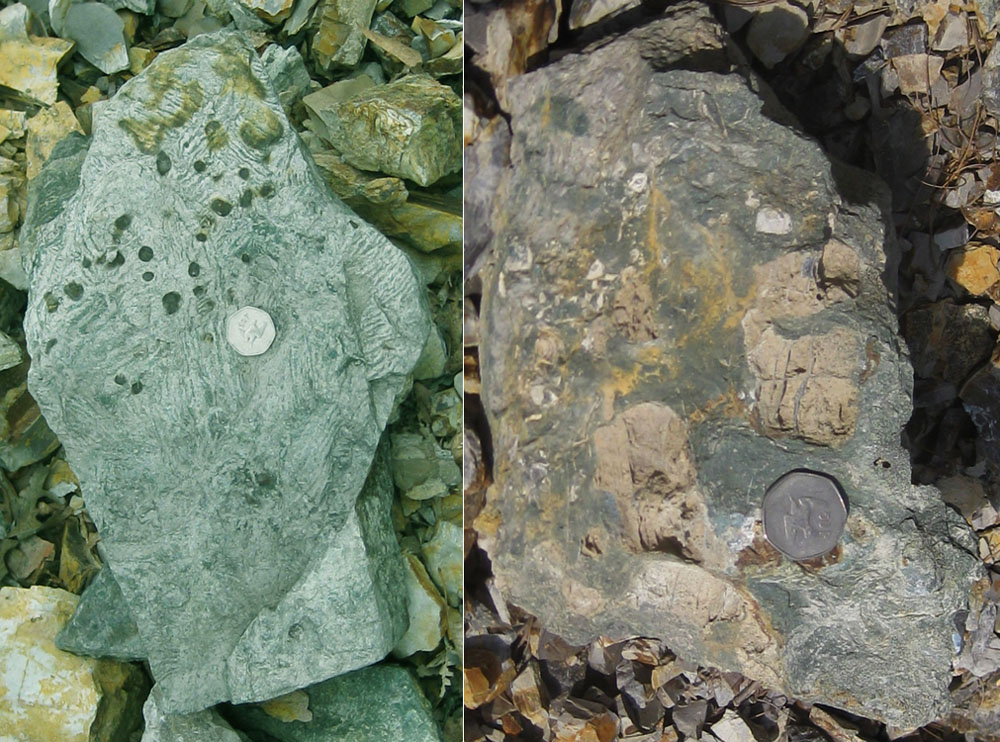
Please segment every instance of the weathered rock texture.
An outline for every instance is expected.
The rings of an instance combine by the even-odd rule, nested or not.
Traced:
[[[967,528],[931,488],[911,486],[908,458],[898,439],[910,412],[911,369],[899,345],[891,290],[884,281],[895,273],[892,239],[885,231],[885,192],[869,176],[831,165],[816,144],[764,115],[765,105],[741,76],[671,69],[656,40],[669,37],[670,27],[654,24],[581,56],[572,56],[510,82],[512,145],[491,218],[495,263],[485,271],[481,332],[482,393],[494,434],[496,482],[476,523],[503,592],[573,644],[602,636],[660,636],[684,658],[745,673],[796,697],[859,711],[905,727],[935,719],[947,706],[954,616],[964,605],[976,569]],[[841,483],[850,501],[849,520],[839,546],[825,559],[800,564],[782,558],[761,536],[760,507],[766,487],[796,467],[827,472]]]
[[[383,464],[377,465],[360,500],[385,423],[405,390],[430,328],[420,286],[405,256],[333,198],[291,128],[256,55],[239,34],[219,31],[164,54],[109,101],[97,119],[91,143],[76,137],[60,145],[35,182],[24,230],[33,252],[26,331],[32,362],[28,385],[67,452],[160,689],[162,712],[196,711],[219,701],[264,699],[379,660],[406,628],[402,563],[388,516],[389,477]],[[271,313],[278,336],[263,356],[241,357],[225,340],[226,317],[247,304]]]
[[[234,707],[227,711],[233,722],[251,733],[280,742],[325,742],[329,740],[350,740],[354,742],[382,742],[386,740],[408,739],[417,742],[440,742],[440,736],[428,703],[415,678],[405,668],[391,665],[375,665],[330,680],[306,689],[310,719],[306,721],[291,721],[280,718],[257,706]]]

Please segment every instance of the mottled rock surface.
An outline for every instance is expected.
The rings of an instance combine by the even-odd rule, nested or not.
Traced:
[[[374,665],[305,689],[309,699],[310,721],[285,721],[255,706],[234,706],[228,713],[233,722],[250,733],[279,742],[326,742],[330,740],[350,740],[354,742],[382,742],[386,740],[412,740],[416,742],[439,742],[440,737],[429,706],[415,678],[404,668],[392,665]]]
[[[886,192],[871,177],[828,162],[818,145],[765,115],[787,116],[764,104],[741,76],[672,69],[658,52],[657,39],[669,36],[670,26],[652,24],[628,36],[512,80],[507,87],[511,127],[510,168],[503,173],[489,220],[495,261],[484,269],[481,335],[482,397],[492,426],[495,482],[476,524],[503,594],[574,645],[597,637],[656,636],[685,659],[741,672],[799,699],[821,702],[914,728],[947,710],[955,615],[965,604],[977,569],[968,528],[932,488],[911,486],[908,454],[898,442],[910,413],[912,373],[899,339],[889,276],[895,275],[895,246],[886,229]],[[827,557],[799,564],[783,558],[762,539],[760,505],[768,485],[797,467],[823,471],[840,481],[851,507],[840,545]]]
[[[405,256],[331,195],[292,129],[256,55],[241,35],[227,31],[199,36],[178,50],[166,51],[104,106],[90,142],[75,137],[59,145],[34,183],[24,231],[32,261],[26,331],[32,361],[29,384],[67,453],[147,655],[165,713],[194,711],[223,700],[262,700],[379,660],[406,629],[402,564],[387,512],[391,481],[383,463],[369,473],[384,426],[408,383],[430,328],[423,292]],[[278,335],[264,355],[241,357],[225,340],[226,317],[247,304],[269,311]]]

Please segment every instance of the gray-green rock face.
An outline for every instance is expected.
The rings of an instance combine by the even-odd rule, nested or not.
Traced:
[[[870,176],[831,165],[817,145],[765,116],[762,101],[741,77],[667,69],[657,40],[670,37],[670,26],[653,24],[584,55],[572,56],[510,82],[511,167],[503,172],[489,222],[496,264],[485,268],[480,351],[483,393],[494,441],[495,479],[477,526],[504,595],[574,644],[600,636],[661,636],[682,658],[748,674],[795,697],[842,707],[910,728],[937,717],[947,708],[955,613],[965,605],[976,565],[967,528],[932,488],[911,486],[908,454],[898,442],[910,412],[911,368],[900,348],[891,292],[882,278],[895,275],[892,238],[887,234],[883,190]],[[851,504],[845,532],[834,552],[823,559],[799,563],[785,559],[762,538],[760,506],[767,486],[797,467],[824,472],[839,480]]]
[[[166,53],[124,87],[101,111],[86,155],[72,142],[61,148],[34,182],[24,231],[32,254],[26,333],[32,362],[28,384],[66,449],[158,684],[164,713],[197,710],[222,700],[243,702],[270,697],[379,660],[406,627],[400,558],[388,518],[389,476],[380,463],[360,499],[385,424],[404,390],[431,327],[419,284],[405,256],[332,197],[291,128],[256,56],[240,34],[220,31]],[[227,318],[246,305],[269,312],[277,333],[263,355],[241,356],[227,340]]]
[[[259,707],[251,706],[234,707],[229,714],[232,722],[252,735],[263,733],[262,739],[272,739],[278,742],[327,742],[331,740],[349,740],[353,742],[384,742],[388,740],[411,740],[415,742],[439,742],[440,738],[430,707],[414,677],[404,668],[391,665],[375,665],[327,681],[306,689],[312,720],[307,722],[281,720],[269,715]]]

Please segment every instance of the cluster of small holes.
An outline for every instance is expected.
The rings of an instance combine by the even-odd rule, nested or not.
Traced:
[[[129,386],[130,393],[134,395],[139,394],[143,388],[141,381],[136,381],[129,385],[126,376],[120,373],[115,375],[114,380],[115,384],[122,386]]]

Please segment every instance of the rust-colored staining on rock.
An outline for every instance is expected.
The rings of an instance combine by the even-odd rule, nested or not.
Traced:
[[[783,558],[781,554],[764,536],[761,523],[756,521],[753,528],[753,538],[751,544],[738,552],[736,564],[737,569],[742,571],[749,567],[771,567],[780,563]]]
[[[633,551],[657,551],[669,553],[688,561],[718,566],[725,550],[717,547],[704,500],[696,485],[696,474],[685,423],[669,406],[653,403],[641,403],[630,408],[594,433],[594,448],[597,459],[594,485],[614,494],[622,518],[625,544]]]
[[[623,273],[623,285],[614,298],[612,308],[612,319],[618,330],[632,342],[642,342],[655,339],[658,335],[653,312],[654,303],[650,287],[632,269],[628,277]]]

